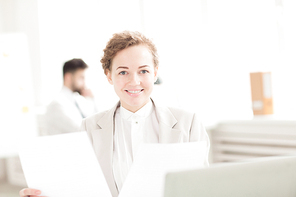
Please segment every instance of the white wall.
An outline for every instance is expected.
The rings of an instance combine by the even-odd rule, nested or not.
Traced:
[[[108,84],[100,64],[100,60],[104,48],[107,42],[113,33],[125,30],[141,30],[141,24],[139,3],[137,0],[121,1],[99,1],[95,0],[81,1],[60,1],[57,0],[53,1],[39,1],[39,14],[40,32],[41,54],[41,62],[43,83],[42,100],[44,103],[48,103],[56,92],[61,88],[62,82],[62,67],[64,62],[73,58],[83,58],[90,67],[87,78],[87,84],[93,91],[96,97],[99,109],[104,110],[113,106],[118,99],[113,90],[111,85]]]
[[[172,105],[176,105],[198,113],[201,119],[207,124],[211,124],[223,119],[252,119],[249,73],[259,71],[272,71],[272,76],[275,114],[280,118],[296,118],[295,90],[296,79],[294,76],[296,59],[294,55],[296,51],[295,2],[291,0],[283,1],[283,15],[273,1],[265,0],[238,0],[162,1],[134,0],[122,1],[114,0],[110,1],[98,0],[76,1],[66,0],[62,1],[14,0],[0,0],[1,11],[0,28],[1,33],[11,31],[24,32],[28,36],[36,103],[36,105],[43,105],[48,103],[59,90],[62,84],[62,68],[64,61],[73,58],[83,58],[90,66],[88,74],[88,86],[93,89],[99,103],[99,109],[103,110],[109,108],[117,101],[117,97],[106,80],[99,61],[101,57],[104,46],[113,33],[127,29],[141,31],[153,38],[158,48],[160,57],[160,75],[164,82],[163,86],[156,87],[155,96]],[[279,33],[278,22],[283,26],[283,32]],[[280,48],[279,39],[284,45]]]
[[[0,0],[0,34],[7,33],[22,33],[26,35],[28,41],[29,59],[29,63],[31,68],[32,84],[34,88],[35,102],[36,106],[41,104],[40,100],[40,96],[39,92],[41,92],[42,86],[42,79],[40,74],[41,70],[40,65],[40,59],[39,36],[38,15],[38,11],[37,6],[38,0],[28,0],[24,1],[20,0]]]
[[[155,38],[157,45],[160,50],[164,81],[170,84],[174,89],[177,95],[179,105],[189,110],[196,111],[206,124],[210,125],[221,120],[234,119],[252,119],[250,81],[249,72],[271,71],[272,75],[275,118],[284,119],[296,119],[295,90],[296,78],[292,76],[296,74],[294,55],[296,46],[295,37],[295,12],[296,6],[293,0],[285,0],[283,4],[284,9],[279,10],[274,1],[264,0],[251,0],[247,1],[241,0],[208,0],[205,2],[182,1],[165,2],[145,1],[146,6],[145,15],[146,31]],[[279,31],[278,21],[280,22],[284,33]],[[281,47],[279,43],[284,41],[285,45]],[[206,13],[205,17],[202,13]]]

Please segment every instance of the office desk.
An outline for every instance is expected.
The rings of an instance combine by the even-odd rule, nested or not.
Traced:
[[[5,178],[6,177],[9,184],[14,185],[16,185],[22,187],[26,187],[26,183],[22,169],[18,155],[18,149],[17,144],[19,143],[20,139],[16,140],[7,140],[4,143],[2,139],[0,142],[0,180]]]

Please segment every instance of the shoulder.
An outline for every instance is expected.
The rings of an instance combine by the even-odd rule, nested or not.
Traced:
[[[191,125],[194,119],[195,121],[196,117],[196,116],[194,112],[186,110],[181,108],[175,107],[165,107],[167,108],[167,112],[168,110],[176,120],[177,120],[178,124],[182,124]]]
[[[64,106],[62,101],[61,103],[61,100],[55,98],[55,99],[50,102],[46,107],[46,114],[57,113],[59,113],[64,110]]]
[[[173,107],[167,107],[170,112],[177,118],[175,119],[186,118],[192,117],[196,114],[195,113],[181,108]]]
[[[177,121],[177,123],[176,127],[185,127],[185,128],[189,129],[191,128],[193,124],[199,124],[200,122],[197,118],[195,113],[184,109],[173,107],[168,107],[169,111],[170,111]]]
[[[157,115],[161,116],[163,117],[159,117],[159,120],[166,123],[171,123],[175,122],[175,124],[174,128],[178,129],[182,129],[189,130],[196,127],[203,128],[203,125],[200,119],[195,112],[176,107],[168,107],[157,105],[156,106],[156,111],[158,111]]]
[[[47,106],[47,108],[52,108],[66,106],[64,105],[69,103],[69,99],[67,99],[64,93],[60,92],[54,96],[52,100]]]
[[[195,117],[195,113],[191,111],[186,110],[178,107],[167,106],[162,104],[157,101],[152,100],[154,104],[157,116],[160,122],[162,122],[168,125],[172,125],[177,123],[177,125],[176,126],[182,124],[180,125],[185,125],[190,126],[192,122]]]
[[[174,108],[168,107],[168,108],[176,119],[177,121],[177,125],[176,123],[175,128],[180,130],[183,131],[188,131],[189,133],[189,141],[206,141],[208,145],[206,146],[209,146],[209,139],[205,128],[203,124],[199,118],[197,117],[196,113],[192,112],[182,109],[178,108]]]

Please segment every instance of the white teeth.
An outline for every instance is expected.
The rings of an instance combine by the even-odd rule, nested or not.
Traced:
[[[126,90],[130,93],[131,93],[135,94],[141,92],[141,90],[137,91],[130,91]]]

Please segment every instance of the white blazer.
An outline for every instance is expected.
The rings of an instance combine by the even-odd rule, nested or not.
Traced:
[[[82,121],[81,131],[86,131],[90,139],[94,149],[96,155],[107,182],[113,197],[118,197],[118,192],[114,178],[112,169],[113,147],[114,119],[116,109],[120,106],[119,101],[113,108],[107,111],[100,113],[94,115],[87,118]],[[204,127],[197,119],[194,113],[187,112],[181,109],[164,107],[158,105],[153,102],[155,109],[157,118],[159,122],[159,143],[177,143],[199,141],[206,141],[208,145],[208,151],[210,144],[209,139]],[[208,164],[208,158],[205,158],[205,163]]]

